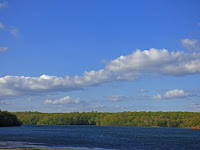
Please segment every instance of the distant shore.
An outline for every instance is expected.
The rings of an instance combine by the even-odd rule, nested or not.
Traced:
[[[142,111],[144,112],[120,112],[114,113],[104,112],[86,112],[78,113],[80,112],[64,113],[52,113],[30,112],[16,112],[14,113],[20,121],[23,124],[36,125],[34,124],[41,125],[89,125],[112,126],[128,126],[151,127],[174,127],[183,128],[200,129],[200,113],[198,112],[146,112]]]

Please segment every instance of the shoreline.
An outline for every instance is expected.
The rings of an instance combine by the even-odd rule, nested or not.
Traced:
[[[159,127],[164,128],[173,128],[188,129],[200,129],[200,126],[196,125],[197,126],[193,126],[189,127],[191,126],[181,127],[169,127],[155,126],[115,126],[118,127],[149,127],[156,128],[154,127],[161,128]],[[3,127],[20,127],[24,125],[26,126],[27,125],[27,126],[30,125],[37,125],[41,126],[39,125],[43,126],[44,125],[44,126],[48,124],[21,124],[23,125],[17,126],[0,126],[0,128]],[[92,125],[94,126],[105,126],[103,125]],[[50,126],[55,126],[55,125],[47,125]],[[71,126],[75,126],[73,125],[68,125]],[[56,126],[60,126],[61,125],[57,125]],[[83,125],[78,125],[81,126]],[[91,126],[91,125],[87,125],[90,126]],[[85,126],[84,124],[83,126]],[[107,126],[109,126],[108,124]],[[0,149],[1,150],[1,147]]]
[[[46,148],[39,148],[35,147],[37,148],[0,148],[0,150],[94,150],[92,149],[99,150],[107,150],[109,149],[98,148],[94,148],[80,147],[75,147],[61,148],[48,148],[50,149]],[[114,149],[110,149],[108,150],[112,150]]]
[[[187,129],[200,129],[200,126],[196,125],[197,126],[193,126],[189,127],[191,126],[181,127],[169,127],[165,126],[167,127],[157,126],[125,126],[121,125],[123,126],[113,126],[116,127],[150,127],[155,128],[156,127],[161,128],[159,127],[164,128],[172,128]],[[24,124],[25,125],[39,125],[44,126],[42,125],[46,126],[44,125],[51,126],[60,126],[60,125],[55,125],[41,124]],[[77,125],[80,126],[111,126],[109,125]],[[75,125],[67,125],[70,126],[77,126]],[[22,125],[20,126],[23,126],[23,123]],[[62,124],[61,127],[62,126],[63,126]]]

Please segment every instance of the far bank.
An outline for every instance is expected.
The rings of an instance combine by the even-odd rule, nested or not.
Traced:
[[[50,125],[90,125],[113,126],[133,126],[156,127],[174,127],[185,128],[200,129],[200,113],[198,112],[123,112],[113,113],[91,112],[86,112],[78,113],[80,112],[66,113],[51,113],[29,112],[17,112],[15,113],[14,113],[20,121],[24,124]]]

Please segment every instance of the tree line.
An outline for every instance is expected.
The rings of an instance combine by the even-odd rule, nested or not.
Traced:
[[[91,112],[87,112],[78,113],[80,112],[66,113],[51,113],[29,112],[16,112],[15,114],[18,118],[23,124],[27,124],[48,125],[91,125],[114,126],[135,126],[158,127],[169,127],[192,128],[200,128],[200,113],[198,112],[123,112],[113,113]]]
[[[20,126],[21,124],[21,122],[17,119],[16,115],[6,111],[1,111],[0,109],[0,127],[13,126]]]

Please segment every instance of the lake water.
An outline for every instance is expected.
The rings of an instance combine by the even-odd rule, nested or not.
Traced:
[[[0,148],[29,148],[33,147],[42,148],[56,148],[83,149],[105,149],[140,150],[179,150],[200,150],[200,130],[196,129],[165,128],[149,127],[124,127],[102,126],[75,126],[61,125],[57,126],[39,125],[27,125],[19,127],[0,127]]]

